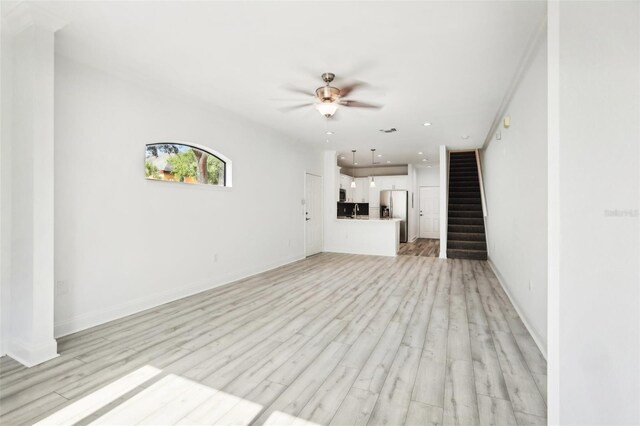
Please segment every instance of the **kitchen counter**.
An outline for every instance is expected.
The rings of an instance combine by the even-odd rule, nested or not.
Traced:
[[[370,218],[367,216],[358,216],[357,219],[342,216],[334,218],[334,224],[331,234],[325,242],[326,250],[336,252],[358,254],[386,256],[396,256],[399,247],[400,219],[388,218]]]
[[[392,218],[371,218],[368,216],[359,216],[356,218],[349,217],[343,216],[338,216],[336,220],[338,220],[343,221],[341,220],[350,221],[368,221],[372,222],[376,221],[383,222],[395,221],[399,221],[402,219]]]

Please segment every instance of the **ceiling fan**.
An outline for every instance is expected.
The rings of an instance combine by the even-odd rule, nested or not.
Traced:
[[[362,82],[357,82],[346,85],[339,89],[330,85],[335,77],[335,73],[325,72],[321,77],[325,84],[315,90],[315,93],[309,92],[305,90],[292,87],[286,88],[293,92],[303,94],[314,98],[314,101],[288,107],[282,108],[283,111],[287,111],[314,106],[321,114],[327,118],[332,118],[339,107],[380,109],[382,106],[349,99],[346,97],[358,88],[366,84]]]

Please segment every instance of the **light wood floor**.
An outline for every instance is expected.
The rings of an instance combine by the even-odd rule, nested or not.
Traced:
[[[440,250],[440,239],[435,239],[419,238],[414,241],[406,243],[401,243],[398,252],[399,255],[423,256],[430,257],[438,257]]]
[[[151,424],[392,425],[461,424],[534,425],[546,423],[546,363],[486,262],[410,256],[392,258],[324,253],[260,275],[59,339],[60,357],[27,370],[6,356],[0,360],[0,425],[31,424],[40,420],[45,424]]]

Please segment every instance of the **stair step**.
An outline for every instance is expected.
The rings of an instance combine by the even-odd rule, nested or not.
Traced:
[[[451,187],[450,188],[449,194],[451,197],[455,197],[455,194],[461,192],[470,192],[474,191],[478,194],[480,194],[480,190],[479,185],[474,186],[470,185],[456,185]]]
[[[453,232],[452,233],[450,229],[447,235],[448,235],[448,241],[478,241],[486,243],[486,238],[484,232]]]
[[[449,190],[450,194],[448,195],[452,198],[456,198],[458,199],[465,198],[480,198],[480,192],[478,191],[455,191]]]
[[[448,229],[448,233],[480,233],[484,235],[484,225],[462,225],[452,224],[449,218]]]
[[[480,192],[480,188],[479,183],[461,183],[453,182],[455,183],[450,183],[450,192],[470,192],[475,191]]]
[[[451,249],[447,249],[447,257],[451,259],[461,259],[482,260],[487,260],[487,254],[486,250],[469,250]]]
[[[474,250],[486,250],[486,241],[478,241],[456,240],[447,240],[447,248],[453,249]]]
[[[481,205],[481,198],[479,197],[472,198],[470,197],[457,197],[452,194],[450,194],[449,203],[452,204],[476,204]]]
[[[460,211],[455,211],[449,210],[449,218],[477,218],[481,220],[483,219],[482,212],[481,210],[473,211],[474,210]],[[484,222],[480,223],[484,225]]]
[[[470,176],[460,175],[450,175],[449,177],[449,181],[452,182],[479,182],[479,177],[475,174]]]
[[[449,203],[449,210],[450,212],[463,211],[482,211],[482,206],[479,204],[457,204]]]
[[[482,217],[476,217],[454,216],[450,216],[448,219],[449,226],[482,226],[484,230],[484,221]]]

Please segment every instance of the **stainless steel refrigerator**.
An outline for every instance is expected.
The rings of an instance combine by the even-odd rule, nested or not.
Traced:
[[[391,218],[400,219],[400,242],[406,243],[408,236],[408,191],[404,190],[382,190],[380,193],[380,218]]]

